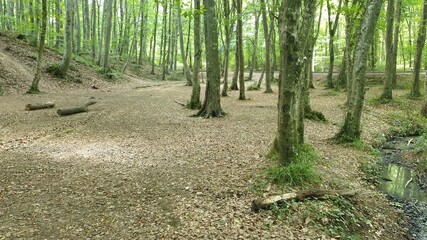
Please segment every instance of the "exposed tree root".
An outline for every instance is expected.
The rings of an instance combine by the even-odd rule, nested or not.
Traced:
[[[318,121],[326,122],[327,120],[323,113],[316,111],[313,110],[309,111],[305,111],[304,113],[304,117],[307,119]]]

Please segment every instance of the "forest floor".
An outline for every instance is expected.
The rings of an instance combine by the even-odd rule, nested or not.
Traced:
[[[190,117],[195,111],[184,109],[173,101],[186,102],[190,99],[191,87],[184,86],[184,81],[155,81],[129,75],[115,82],[106,82],[92,70],[74,63],[84,83],[58,82],[45,75],[41,85],[42,95],[23,95],[31,79],[32,62],[23,62],[24,57],[5,51],[5,40],[0,43],[0,81],[5,81],[8,73],[20,87],[6,88],[6,94],[0,98],[0,239],[32,238],[37,239],[120,239],[370,239],[407,239],[408,224],[403,212],[391,202],[373,185],[365,181],[366,176],[361,170],[362,165],[377,158],[367,148],[338,144],[330,141],[343,122],[345,93],[323,89],[324,75],[315,76],[315,89],[310,91],[312,108],[324,113],[329,122],[306,121],[306,141],[315,148],[319,156],[315,166],[321,178],[319,183],[310,187],[333,189],[362,189],[370,191],[347,202],[343,200],[313,200],[290,204],[285,211],[262,211],[258,213],[251,211],[251,201],[260,197],[300,189],[272,185],[265,176],[266,169],[276,164],[266,157],[276,132],[277,112],[277,95],[255,91],[247,92],[248,101],[238,101],[238,91],[229,92],[230,96],[221,99],[222,108],[228,114],[223,118],[205,119]],[[367,145],[373,144],[392,127],[389,118],[390,114],[407,114],[396,104],[377,105],[367,103],[363,117],[363,142]],[[98,103],[89,107],[89,112],[63,117],[56,115],[57,109],[84,104],[92,96]],[[35,111],[23,111],[26,103],[55,101],[55,108]],[[368,102],[380,93],[380,87],[372,85],[367,93]],[[405,102],[410,101],[403,97],[408,90],[396,90],[395,96]],[[416,112],[422,101],[410,102]],[[12,51],[22,51],[12,45]]]

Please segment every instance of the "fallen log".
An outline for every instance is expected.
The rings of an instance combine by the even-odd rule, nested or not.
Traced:
[[[44,109],[48,108],[52,108],[56,105],[55,104],[54,102],[44,102],[46,103],[42,103],[28,104],[26,105],[25,110],[29,111],[34,110]]]
[[[176,100],[174,100],[175,102],[176,103],[184,107],[186,107],[186,104],[183,103]]]
[[[57,114],[61,116],[65,116],[80,113],[89,111],[87,107],[89,106],[98,103],[95,101],[91,100],[88,102],[83,106],[79,107],[75,107],[63,109],[59,109],[57,110]]]
[[[309,190],[305,190],[292,193],[288,193],[281,195],[271,196],[263,199],[259,199],[252,201],[252,210],[257,213],[261,209],[270,209],[273,205],[282,203],[288,201],[294,200],[295,201],[300,201],[306,199],[314,199],[312,198],[320,199],[325,198],[328,196],[332,196],[336,195],[341,196],[346,198],[350,198],[360,194],[363,192],[360,190],[336,190],[314,189]]]

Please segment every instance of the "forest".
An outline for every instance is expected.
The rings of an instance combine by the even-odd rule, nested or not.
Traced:
[[[82,239],[368,239],[427,239],[427,59],[426,48],[427,0],[82,0],[0,0],[0,204],[0,239]]]

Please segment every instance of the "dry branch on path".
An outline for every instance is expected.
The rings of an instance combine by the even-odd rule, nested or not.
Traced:
[[[47,102],[43,103],[38,103],[32,104],[30,103],[26,105],[25,110],[29,111],[34,110],[44,109],[48,108],[52,108],[56,105],[55,104],[54,102]]]
[[[314,189],[306,190],[290,193],[286,193],[282,195],[277,195],[268,197],[263,199],[259,199],[252,201],[252,210],[256,212],[262,209],[268,209],[275,204],[293,200],[298,201],[306,199],[311,199],[315,198],[319,199],[324,198],[328,196],[332,196],[337,195],[342,197],[349,198],[359,195],[363,193],[361,190],[336,190]]]

